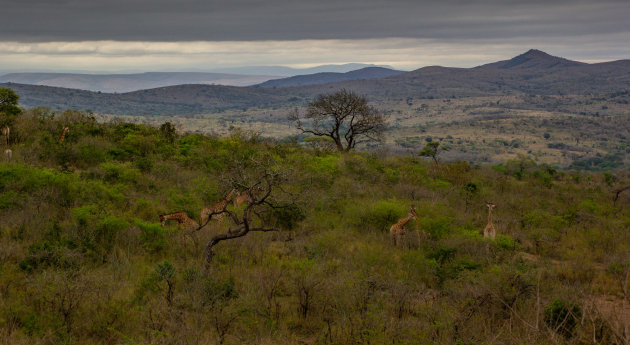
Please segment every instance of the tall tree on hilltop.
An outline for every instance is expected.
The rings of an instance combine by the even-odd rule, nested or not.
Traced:
[[[319,96],[308,104],[306,114],[302,115],[296,110],[289,116],[289,120],[293,122],[300,131],[317,136],[330,137],[334,142],[339,151],[350,151],[359,143],[382,140],[387,124],[385,115],[367,104],[367,99],[352,92],[344,89],[336,92]]]

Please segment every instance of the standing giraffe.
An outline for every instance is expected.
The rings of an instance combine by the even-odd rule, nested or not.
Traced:
[[[218,213],[224,211],[230,201],[232,201],[234,194],[238,192],[233,188],[225,197],[211,206],[203,209],[200,216],[201,221],[201,225],[204,226],[209,222],[209,218],[212,213],[217,213],[215,218],[219,221],[221,221],[225,213]]]
[[[178,222],[178,227],[182,230],[194,230],[199,228],[199,224],[188,216],[186,212],[180,211],[172,213],[160,215],[159,218],[163,227],[168,220],[174,220]]]
[[[495,204],[486,202],[486,206],[488,207],[488,222],[484,230],[484,238],[486,238],[495,239],[496,233],[496,231],[492,223],[492,211],[493,209],[496,205]]]
[[[69,131],[69,129],[66,125],[63,129],[62,133],[58,140],[59,140],[60,144],[61,143],[64,141],[65,137]]]
[[[407,230],[405,229],[405,225],[412,219],[417,219],[418,217],[414,206],[411,206],[408,215],[405,217],[401,218],[394,224],[390,228],[390,237],[395,246],[400,246],[402,237],[407,234]]]
[[[10,140],[10,128],[8,125],[4,125],[6,126],[3,126],[1,130],[2,130],[2,135],[5,137],[7,146],[9,145]]]
[[[7,149],[3,152],[5,153],[5,157],[7,161],[11,161],[12,157],[12,151],[11,149]]]

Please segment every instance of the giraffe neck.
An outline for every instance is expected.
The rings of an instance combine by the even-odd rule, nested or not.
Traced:
[[[411,217],[409,216],[402,218],[399,220],[399,223],[401,227],[404,226],[410,221]]]
[[[492,224],[492,208],[488,208],[488,224]]]
[[[231,201],[234,197],[234,195],[236,192],[235,188],[234,190],[233,188],[224,198],[223,200],[227,201]]]

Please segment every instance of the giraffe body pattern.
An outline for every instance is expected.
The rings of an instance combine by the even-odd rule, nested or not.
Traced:
[[[188,216],[186,213],[186,212],[180,211],[168,214],[160,215],[160,221],[164,227],[168,220],[172,220],[177,221],[178,227],[182,230],[193,230],[198,228],[199,224]]]
[[[492,209],[497,206],[495,204],[486,202],[486,206],[488,207],[488,222],[484,230],[484,238],[486,238],[495,239],[496,235],[496,230],[493,225],[492,222]]]
[[[397,223],[393,224],[390,228],[390,237],[392,241],[395,246],[399,246],[402,242],[402,238],[407,235],[407,230],[404,226],[412,219],[417,219],[418,217],[414,206],[411,206],[410,211],[407,216],[399,219]]]
[[[220,212],[225,209],[229,202],[232,201],[233,197],[237,190],[234,189],[228,193],[225,197],[216,203],[209,207],[202,209],[200,216],[201,224],[206,224],[210,215],[214,212]],[[220,222],[223,218],[225,214],[221,213],[214,216]]]
[[[234,198],[234,206],[237,207],[241,206],[242,204],[254,202],[253,197],[262,194],[262,189],[258,188],[254,188],[250,190],[246,190],[242,192],[235,197]]]
[[[61,144],[65,139],[65,137],[69,131],[69,127],[65,126],[63,129],[62,133],[59,139],[58,140]]]

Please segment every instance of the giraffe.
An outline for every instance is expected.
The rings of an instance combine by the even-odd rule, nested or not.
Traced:
[[[163,227],[168,220],[174,220],[178,222],[178,227],[182,230],[193,230],[199,228],[199,224],[188,216],[186,212],[180,211],[172,213],[160,215],[159,217]]]
[[[496,205],[495,204],[486,202],[486,206],[488,207],[488,222],[484,230],[484,238],[486,238],[495,239],[496,233],[496,231],[492,223],[492,211],[493,209]]]
[[[252,188],[244,191],[239,194],[235,197],[233,201],[235,207],[238,207],[245,203],[250,203],[254,201],[252,196],[256,196],[262,194],[263,190],[259,187],[255,188]]]
[[[226,196],[211,206],[203,209],[201,212],[200,217],[202,226],[206,224],[209,220],[208,219],[210,215],[214,212],[220,212],[224,210],[227,206],[230,201],[232,201],[234,194],[238,192],[233,188]],[[221,221],[224,215],[223,213],[215,214],[215,219]]]
[[[5,153],[5,157],[7,161],[11,161],[12,157],[12,151],[11,149],[7,149],[3,152]]]
[[[408,215],[405,217],[401,218],[394,224],[390,228],[390,237],[395,246],[399,246],[401,243],[401,238],[406,235],[407,231],[404,226],[412,219],[417,219],[418,217],[414,206],[411,206]]]
[[[10,127],[7,125],[6,125],[2,127],[1,132],[2,130],[2,135],[5,136],[7,147],[9,144],[10,140]]]
[[[61,144],[64,141],[65,137],[69,131],[69,127],[65,126],[63,129],[62,133],[58,140]]]

